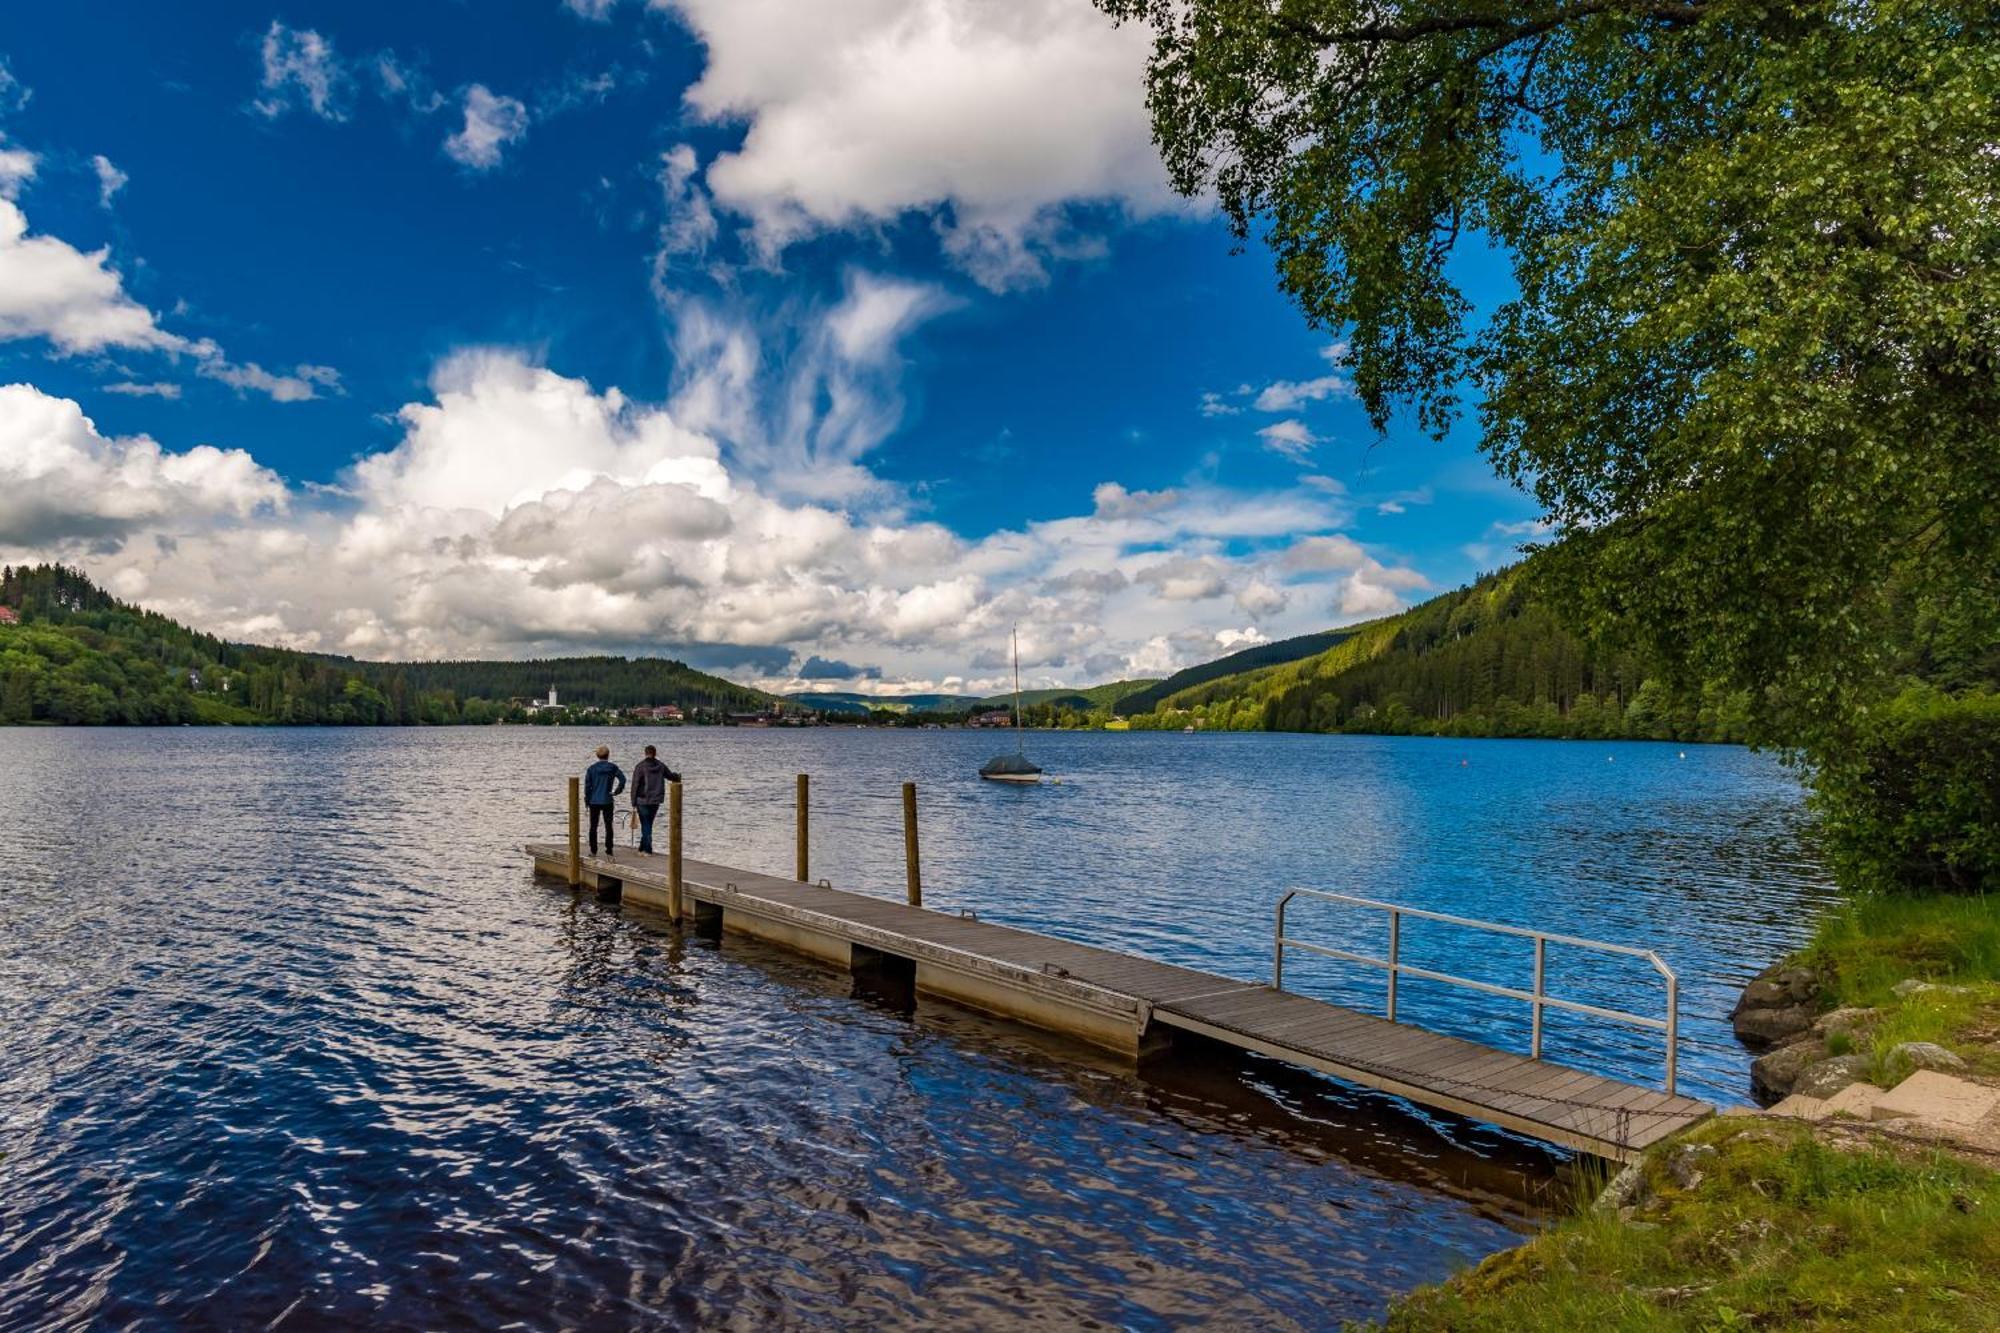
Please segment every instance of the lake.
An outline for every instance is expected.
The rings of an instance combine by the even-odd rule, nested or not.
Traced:
[[[530,873],[519,844],[560,834],[565,782],[601,740],[628,769],[648,740],[686,777],[688,854],[782,874],[792,866],[792,775],[813,775],[812,875],[858,891],[901,895],[900,782],[919,783],[926,905],[1255,980],[1269,978],[1273,902],[1296,885],[1657,949],[1682,977],[1681,1090],[1726,1103],[1747,1098],[1747,1060],[1725,1019],[1743,980],[1803,939],[1831,892],[1808,839],[1797,781],[1771,758],[1724,746],[1266,735],[1030,733],[1027,750],[1060,782],[1015,790],[973,776],[1005,735],[873,730],[487,728],[418,730],[0,730],[0,1328],[1097,1325],[1313,1328],[1379,1313],[1394,1294],[1508,1246],[1568,1196],[1561,1153],[1251,1057],[1204,1059],[1141,1075],[1064,1043],[933,1002],[901,1003],[785,953],[733,938],[711,943]],[[1406,981],[1401,1017],[1524,1051],[1526,1008],[1495,996]],[[1550,1020],[1547,1057],[1657,1084],[1659,1035],[1571,1017]],[[1524,942],[1409,925],[1405,960],[1517,986],[1528,979]],[[1550,952],[1551,992],[1658,1013],[1659,988],[1644,968]],[[1381,974],[1295,954],[1288,987],[1380,1010]],[[1379,950],[1378,920],[1314,907],[1293,932]]]

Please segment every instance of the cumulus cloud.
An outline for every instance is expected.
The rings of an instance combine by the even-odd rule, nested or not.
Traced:
[[[1273,615],[1284,610],[1289,603],[1289,596],[1283,589],[1260,577],[1250,582],[1237,592],[1234,600],[1237,607],[1246,614],[1259,619]]]
[[[1284,413],[1296,411],[1305,404],[1337,397],[1352,397],[1354,393],[1352,383],[1345,374],[1336,369],[1328,374],[1303,380],[1276,380],[1257,392],[1252,404],[1257,410],[1270,413]],[[1335,344],[1321,350],[1321,357],[1336,366],[1347,354],[1346,344]]]
[[[129,181],[129,176],[118,168],[104,155],[98,153],[91,158],[93,169],[98,179],[100,203],[104,208],[110,208],[114,197]]]
[[[239,389],[263,392],[278,401],[302,401],[315,397],[320,389],[338,389],[338,371],[326,366],[300,365],[292,374],[274,374],[253,363],[235,363],[210,339],[189,339],[162,328],[155,313],[126,293],[121,275],[109,265],[109,249],[85,253],[54,236],[29,234],[27,217],[13,200],[0,197],[0,341],[44,337],[65,355],[101,352],[113,348],[159,352],[192,360],[196,373]]]
[[[347,99],[352,81],[329,39],[310,29],[294,29],[274,20],[260,42],[261,71],[260,96],[251,103],[254,110],[267,118],[275,118],[292,109],[301,109],[328,121],[342,121],[348,117]]]
[[[745,125],[744,143],[709,166],[707,184],[720,204],[750,220],[753,243],[768,257],[819,231],[872,226],[914,211],[933,213],[944,251],[982,284],[996,291],[1043,281],[1046,258],[1095,253],[1102,245],[1075,225],[1067,206],[1077,202],[1105,204],[1140,216],[1178,207],[1151,143],[1141,83],[1149,39],[1139,25],[1115,27],[1078,0],[1025,0],[971,5],[948,0],[829,0],[804,7],[787,0],[654,0],[682,19],[707,48],[707,66],[685,101],[705,121]]]
[[[64,353],[96,352],[111,347],[164,350],[180,348],[183,341],[161,329],[151,311],[126,294],[120,274],[109,266],[107,248],[85,253],[50,235],[29,235],[27,217],[13,201],[0,198],[0,340],[45,336]]]
[[[1339,368],[1349,354],[1347,343],[1335,343],[1320,349],[1320,356],[1333,368],[1326,374],[1298,380],[1277,379],[1260,387],[1244,382],[1228,392],[1209,391],[1201,394],[1197,410],[1205,417],[1238,415],[1248,408],[1271,414],[1295,413],[1311,404],[1330,399],[1353,397],[1354,391],[1350,378]],[[1278,423],[1289,431],[1292,427],[1286,423]]]
[[[1176,557],[1143,567],[1132,575],[1133,582],[1154,588],[1160,597],[1173,601],[1196,601],[1220,596],[1227,591],[1226,566],[1214,557]]]
[[[400,440],[357,461],[334,488],[286,497],[282,483],[241,452],[165,453],[146,439],[103,440],[73,404],[22,388],[0,414],[26,438],[64,440],[57,462],[5,480],[11,509],[0,527],[0,557],[76,558],[121,594],[231,636],[372,657],[522,655],[579,649],[679,655],[777,688],[804,678],[885,680],[899,688],[986,691],[1002,684],[1009,630],[1018,623],[1029,683],[1073,685],[1181,666],[1253,641],[1325,626],[1327,584],[1351,603],[1415,575],[1383,568],[1336,531],[1348,515],[1340,498],[1305,491],[1239,492],[1199,482],[1153,492],[1101,483],[1080,512],[970,539],[910,516],[892,492],[838,505],[797,492],[730,436],[700,427],[673,400],[650,404],[560,373],[512,350],[468,349],[439,364],[426,395],[397,412]],[[889,359],[915,308],[906,294],[869,287],[809,315],[797,341],[824,356]],[[772,396],[829,419],[839,412],[816,373],[802,391],[781,373]],[[9,462],[28,454],[0,435]],[[746,384],[773,372],[756,362]]]
[[[1265,426],[1256,432],[1267,448],[1295,461],[1304,461],[1321,439],[1300,420],[1288,419]]]
[[[244,520],[260,509],[281,509],[287,500],[282,482],[243,451],[201,446],[179,453],[164,450],[148,436],[104,437],[74,401],[50,396],[27,384],[0,385],[0,546],[31,547],[70,539],[97,544],[121,539],[143,526],[154,531],[173,531],[189,525],[204,526],[217,519]]]
[[[879,666],[864,666],[810,654],[796,670],[796,679],[807,682],[839,680],[881,680],[883,673]]]
[[[526,106],[518,99],[493,93],[485,85],[476,83],[465,89],[462,106],[464,119],[463,127],[445,140],[444,149],[450,157],[472,170],[485,171],[501,165],[504,147],[525,137],[530,123]]]

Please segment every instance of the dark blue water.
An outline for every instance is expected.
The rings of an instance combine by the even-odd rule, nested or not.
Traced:
[[[900,892],[899,782],[920,783],[928,903],[1248,978],[1269,976],[1271,904],[1285,887],[1306,885],[1656,948],[1683,976],[1683,1088],[1740,1101],[1746,1060],[1722,1018],[1741,979],[1800,939],[1826,895],[1790,777],[1765,757],[1714,747],[1261,736],[1033,735],[1029,748],[1063,783],[1012,791],[971,776],[996,740],[971,733],[548,730],[0,732],[0,1328],[1086,1325],[1314,1327],[1378,1312],[1391,1295],[1507,1245],[1539,1215],[1557,1160],[1508,1136],[1254,1060],[1215,1059],[1141,1076],[1052,1040],[935,1004],[857,993],[852,980],[737,939],[709,944],[528,874],[517,844],[556,833],[564,779],[602,738],[627,759],[649,738],[687,775],[690,854],[778,871],[791,865],[791,774],[814,774],[813,873],[849,889]],[[1526,1014],[1504,1000],[1410,982],[1404,1016],[1520,1047]],[[1514,985],[1528,976],[1520,945],[1408,926],[1405,959]],[[1552,1021],[1549,1056],[1658,1081],[1658,1035]],[[1658,1009],[1646,972],[1550,955],[1555,992]],[[1303,956],[1287,964],[1295,988],[1379,1005],[1381,979]],[[1329,910],[1297,919],[1295,932],[1372,950],[1380,924]]]

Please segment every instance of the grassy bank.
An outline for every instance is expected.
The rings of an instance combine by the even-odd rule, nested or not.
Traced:
[[[1645,1201],[1623,1214],[1597,1211],[1588,1201],[1534,1240],[1398,1303],[1386,1323],[1393,1330],[1626,1330],[1819,1329],[1954,1330],[2000,1326],[2000,1161],[1936,1148],[1858,1126],[1730,1117],[1709,1124],[1651,1154],[1644,1164]],[[1974,1076],[2000,1077],[2000,903],[1990,897],[1860,897],[1825,919],[1799,960],[1820,973],[1824,1007],[1875,1010],[1853,1040],[1877,1059],[1877,1082],[1892,1083],[1908,1070],[1888,1069],[1888,1053],[1901,1042],[1933,1041],[1965,1058]],[[1934,987],[1898,995],[1895,987],[1913,979]]]
[[[1922,1041],[1940,1044],[1965,1059],[1975,1075],[2000,1076],[2000,900],[1981,896],[1870,896],[1854,900],[1824,920],[1800,960],[1821,974],[1824,1007],[1874,1009],[1878,1018],[1865,1028],[1862,1049],[1876,1057],[1875,1083],[1886,1084],[1907,1071],[1888,1068],[1888,1052],[1901,1043]],[[1899,996],[1894,988],[1910,979],[1929,982],[1937,988]]]
[[[1929,1149],[1827,1143],[1809,1126],[1734,1117],[1703,1126],[1682,1141],[1713,1146],[1692,1189],[1676,1184],[1661,1152],[1644,1165],[1654,1196],[1628,1220],[1586,1209],[1523,1246],[1495,1256],[1468,1273],[1404,1299],[1386,1323],[1391,1330],[1502,1331],[1792,1329],[1956,1330],[2000,1327],[2000,1175]]]

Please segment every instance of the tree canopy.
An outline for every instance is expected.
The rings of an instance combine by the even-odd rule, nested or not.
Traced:
[[[2000,622],[2000,16],[1990,0],[1416,0],[1096,0],[1109,14],[1153,29],[1147,98],[1166,168],[1182,193],[1214,195],[1238,238],[1269,243],[1283,288],[1313,322],[1343,337],[1359,397],[1380,429],[1403,406],[1432,434],[1448,430],[1472,396],[1496,470],[1532,491],[1554,526],[1550,567],[1591,620],[1632,633],[1682,678],[1776,691],[1804,713],[1778,723],[1790,734],[1831,734],[1895,665],[1891,648],[1925,634],[1933,657],[1990,661]],[[1515,293],[1480,320],[1459,281],[1460,251],[1495,246],[1511,261]]]

